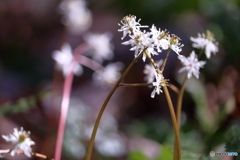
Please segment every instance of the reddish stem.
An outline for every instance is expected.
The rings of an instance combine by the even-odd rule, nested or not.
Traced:
[[[73,75],[72,68],[70,72],[65,79],[64,83],[63,94],[61,105],[61,109],[60,116],[59,125],[57,135],[57,139],[54,159],[56,160],[60,160],[62,151],[62,146],[66,121],[68,111],[70,96],[72,83],[74,74]],[[73,62],[71,67],[73,68],[74,64]]]

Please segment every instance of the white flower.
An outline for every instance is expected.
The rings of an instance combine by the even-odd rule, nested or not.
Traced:
[[[156,82],[152,82],[152,85],[155,86],[155,87],[151,94],[151,98],[154,98],[156,93],[159,95],[161,91],[162,93],[161,87],[165,85],[165,81],[163,75],[162,74],[158,74],[155,70],[155,74]]]
[[[78,64],[77,63],[74,59],[73,55],[72,54],[72,50],[70,45],[66,43],[62,46],[62,50],[60,51],[58,50],[54,51],[52,56],[55,61],[57,62],[57,66],[59,70],[62,70],[64,75],[66,76],[70,73],[71,69],[75,75],[81,75],[83,71],[82,67]]]
[[[164,31],[160,31],[160,29],[157,30],[157,29],[153,24],[151,28],[150,31],[151,29],[151,33],[152,37],[151,38],[152,42],[156,47],[158,52],[161,52],[161,49],[165,50],[169,48],[170,44],[169,40],[167,39],[169,39],[168,34],[165,29]]]
[[[170,41],[170,48],[176,53],[180,56],[182,56],[178,54],[182,51],[182,47],[185,46],[178,41],[181,40],[180,38],[173,34],[172,34],[169,41]]]
[[[77,34],[81,33],[86,30],[90,26],[92,19],[91,13],[86,7],[86,2],[82,0],[65,0],[60,4],[60,8],[64,17],[63,18],[63,24],[67,26],[70,31],[75,34]]]
[[[130,50],[135,52],[134,56],[136,57],[145,49],[143,48],[147,48],[146,51],[147,52],[148,52],[150,56],[153,55],[158,55],[158,54],[154,49],[154,45],[151,41],[150,37],[148,36],[150,35],[149,33],[144,31],[145,32],[142,32],[139,30],[135,32],[134,35],[129,35],[130,38],[132,38],[128,41],[123,42],[122,44],[125,45],[130,45],[133,47]],[[146,56],[147,55],[143,54],[143,58],[142,58],[145,63],[146,57]]]
[[[113,46],[110,42],[111,38],[112,40],[112,35],[109,33],[100,34],[96,34],[88,33],[83,37],[85,41],[86,41],[90,48],[91,52],[88,53],[92,56],[92,58],[100,63],[104,62],[102,61],[105,60],[111,60],[113,57]]]
[[[93,78],[94,82],[97,82],[95,83],[103,85],[107,84],[111,85],[116,83],[118,79],[119,79],[121,75],[120,71],[123,67],[123,64],[119,62],[115,62],[117,63],[112,63],[107,65],[104,70],[96,72],[93,74]]]
[[[192,78],[191,77],[193,74],[198,80],[199,76],[199,69],[203,67],[206,63],[205,61],[198,61],[198,60],[197,56],[196,56],[194,51],[192,51],[189,57],[180,56],[178,57],[183,65],[185,66],[183,67],[178,71],[180,72],[187,71],[188,73],[188,78]]]
[[[190,38],[193,43],[192,45],[194,48],[205,49],[205,53],[207,58],[209,59],[211,57],[211,53],[216,54],[214,53],[218,52],[218,47],[216,41],[215,43],[214,35],[209,31],[207,31],[205,36],[204,32],[201,36],[201,34],[198,34],[198,37],[194,38],[195,37],[190,37]]]
[[[33,145],[36,143],[29,138],[30,132],[28,132],[24,131],[22,127],[21,126],[21,130],[19,132],[17,128],[14,128],[14,130],[13,134],[7,135],[2,135],[2,138],[6,140],[7,142],[11,142],[15,145],[13,149],[11,151],[11,155],[14,156],[17,150],[18,151],[23,151],[26,156],[31,157],[31,151],[32,153],[31,145]]]
[[[140,20],[140,18],[137,22],[136,20],[136,16],[131,15],[127,15],[129,16],[125,16],[121,21],[121,24],[117,24],[122,27],[120,28],[122,29],[118,29],[119,32],[123,32],[123,37],[120,39],[124,39],[128,33],[129,35],[130,33],[130,35],[137,31],[138,30],[140,30],[140,28],[149,27],[147,26],[141,26],[140,22],[139,24]]]
[[[153,64],[146,64],[143,72],[145,72],[143,73],[147,75],[143,78],[149,83],[152,83],[154,81],[155,75],[156,70],[155,69],[152,65]],[[157,62],[156,63],[159,68],[161,66],[163,61],[161,60]]]

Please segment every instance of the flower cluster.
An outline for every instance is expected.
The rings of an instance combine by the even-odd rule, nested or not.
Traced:
[[[13,149],[10,150],[12,156],[14,156],[17,151],[23,151],[23,152],[26,156],[31,157],[31,151],[32,153],[31,145],[33,145],[36,143],[29,138],[30,132],[26,132],[22,127],[20,131],[19,132],[17,128],[14,128],[14,130],[13,134],[7,135],[2,135],[2,138],[6,140],[7,142],[11,142],[15,145]]]
[[[144,28],[148,28],[148,26],[142,26],[139,22],[140,20],[136,21],[136,17],[132,15],[127,15],[129,16],[124,17],[120,24],[118,25],[122,27],[117,31],[123,32],[123,36],[122,39],[129,35],[130,39],[130,40],[126,41],[121,44],[126,45],[130,45],[133,47],[129,50],[135,51],[135,57],[137,57],[144,49],[150,56],[159,55],[157,54],[163,50],[166,50],[170,48],[179,55],[182,49],[183,45],[179,42],[180,38],[173,34],[171,35],[165,30],[160,31],[162,30],[156,28],[153,24],[151,28],[150,27],[150,32],[145,31],[147,30],[142,31],[139,29]],[[144,53],[143,55],[143,61],[147,60],[146,59],[146,55]]]

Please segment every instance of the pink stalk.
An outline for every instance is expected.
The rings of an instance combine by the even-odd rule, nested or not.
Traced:
[[[62,147],[63,140],[65,128],[67,115],[68,111],[70,96],[72,84],[73,78],[74,75],[72,70],[74,65],[74,61],[72,64],[70,73],[66,76],[64,83],[63,94],[61,105],[61,109],[60,116],[59,125],[57,135],[57,139],[54,159],[56,160],[60,160],[61,159]]]
[[[94,61],[91,59],[82,55],[78,55],[77,59],[76,57],[77,62],[78,62],[82,65],[86,66],[87,68],[92,69],[92,70],[98,72],[96,71],[103,70],[104,70],[104,67],[100,64],[95,61]]]

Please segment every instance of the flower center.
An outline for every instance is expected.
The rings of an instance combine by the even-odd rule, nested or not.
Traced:
[[[19,142],[20,143],[24,142],[27,137],[24,135],[19,135],[18,143]]]

